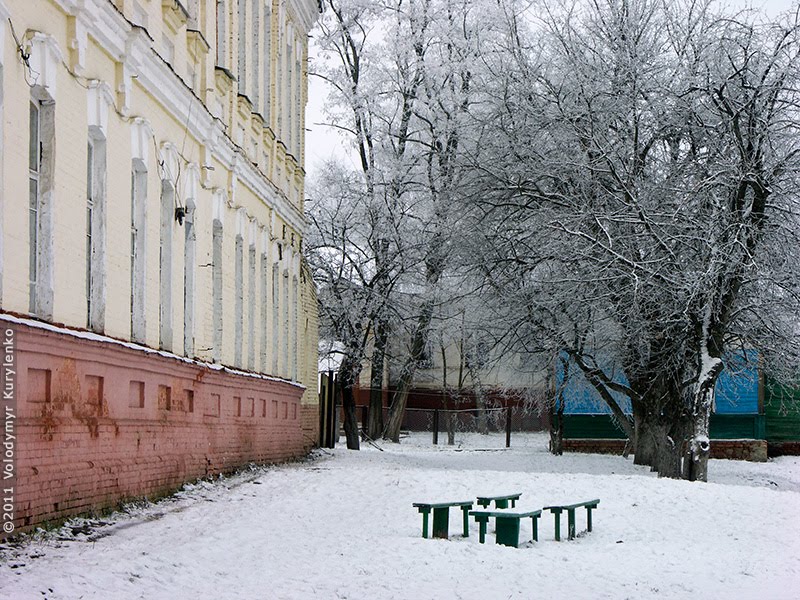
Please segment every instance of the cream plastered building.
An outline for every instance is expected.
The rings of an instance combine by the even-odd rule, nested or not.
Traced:
[[[0,261],[3,310],[92,331],[192,358],[307,383],[306,401],[314,401],[317,342],[313,288],[300,260],[303,235],[303,141],[306,86],[307,33],[320,12],[317,0],[4,0],[0,3],[2,55],[2,257]]]
[[[322,9],[317,0],[0,0],[0,326],[14,354],[4,364],[6,430],[16,434],[8,465],[16,529],[113,504],[123,498],[169,491],[188,479],[233,469],[249,462],[277,461],[302,455],[314,444],[318,426],[317,369],[317,297],[303,258],[304,119],[307,91],[307,34]]]

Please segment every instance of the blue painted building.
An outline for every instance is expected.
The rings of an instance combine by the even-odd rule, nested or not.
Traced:
[[[766,439],[762,379],[757,367],[757,353],[748,350],[745,361],[743,355],[735,356],[728,360],[716,384],[715,405],[711,420],[711,437],[715,439]],[[569,371],[570,375],[564,390],[564,437],[568,439],[595,438],[625,438],[622,429],[616,425],[609,408],[589,382],[585,379],[577,366],[572,365]],[[632,414],[630,400],[622,394],[611,392],[626,414]],[[607,368],[605,372],[618,382],[626,385],[627,381],[621,372],[614,372],[613,368]],[[561,386],[564,380],[563,372],[560,368],[557,372],[557,380]]]

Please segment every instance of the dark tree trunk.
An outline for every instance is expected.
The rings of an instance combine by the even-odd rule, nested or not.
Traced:
[[[693,481],[707,481],[708,465],[708,460],[710,456],[710,435],[709,428],[711,411],[713,406],[716,381],[725,366],[719,356],[710,354],[708,345],[709,337],[705,334],[698,359],[698,373],[692,396],[692,406],[688,421],[688,438],[683,472],[684,478]],[[719,353],[722,346],[720,340],[716,340],[715,354]]]
[[[634,434],[632,441],[634,457],[634,464],[650,466],[654,466],[656,453],[657,441],[656,437],[658,433],[655,427],[655,420],[652,416],[648,414],[648,409],[642,403],[636,402],[633,406]]]
[[[635,432],[634,443],[634,464],[647,465],[661,477],[681,478],[683,427],[679,385],[676,378],[670,378],[661,374],[633,382],[645,391],[637,400],[632,402]]]
[[[360,450],[358,420],[354,395],[354,387],[357,380],[357,372],[350,360],[346,358],[343,361],[339,371],[339,380],[341,385],[345,435],[348,449],[353,450]]]
[[[550,452],[555,455],[563,455],[563,421],[564,405],[563,398],[556,398],[555,400],[548,403],[550,444],[549,445]]]
[[[683,475],[681,474],[682,454],[682,441],[679,436],[675,435],[675,427],[662,419],[654,428],[654,435],[655,445],[652,465],[652,469],[658,472],[659,477],[674,478],[679,478]]]
[[[486,394],[482,386],[479,383],[475,390],[475,398],[477,413],[477,429],[480,434],[488,435],[489,431],[487,412]]]
[[[403,366],[397,388],[393,395],[392,402],[383,434],[383,438],[399,443],[400,432],[410,389],[418,363],[422,356],[433,313],[434,306],[433,301],[426,301],[420,313],[412,340],[411,351]]]
[[[374,347],[371,362],[369,411],[367,427],[367,434],[373,440],[378,438],[383,431],[383,378],[388,337],[388,326],[382,320],[375,323]]]

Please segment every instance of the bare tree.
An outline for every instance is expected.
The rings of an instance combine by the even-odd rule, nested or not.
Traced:
[[[797,24],[756,24],[750,14],[720,15],[711,1],[606,0],[593,2],[545,3],[536,43],[527,46],[518,38],[516,73],[501,92],[490,141],[497,158],[488,168],[482,204],[495,223],[493,243],[497,251],[495,286],[515,302],[518,323],[527,323],[531,337],[555,340],[607,403],[632,439],[637,461],[653,465],[663,475],[705,480],[709,445],[708,425],[716,379],[735,348],[756,348],[773,358],[777,339],[787,355],[796,355],[796,328],[779,331],[787,315],[797,311],[796,243],[784,245],[797,237],[797,44]],[[633,421],[623,414],[613,393],[627,395],[633,406]],[[756,322],[772,335],[768,342]]]

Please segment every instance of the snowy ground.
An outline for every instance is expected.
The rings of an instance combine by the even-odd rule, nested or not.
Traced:
[[[97,527],[75,522],[54,535],[40,536],[21,548],[5,548],[0,563],[0,598],[23,599],[402,599],[659,598],[794,599],[800,597],[800,458],[780,458],[764,464],[712,460],[710,484],[663,480],[619,457],[573,454],[555,458],[547,453],[544,435],[515,436],[511,450],[486,447],[499,445],[479,436],[463,441],[461,448],[431,447],[429,435],[407,439],[401,446],[386,444],[384,453],[369,447],[357,453],[339,449],[304,463],[257,469],[223,480],[192,485],[170,500],[120,513]],[[552,517],[547,513],[540,522],[540,542],[515,548],[495,545],[493,533],[480,546],[474,521],[469,539],[459,536],[460,519],[453,510],[450,541],[421,538],[421,519],[411,502],[466,499],[508,492],[522,492],[522,508],[600,497],[593,532],[570,542],[554,542]],[[524,525],[521,539],[531,531]],[[579,530],[586,517],[578,516]]]

